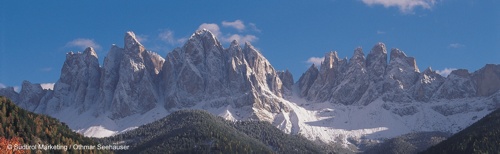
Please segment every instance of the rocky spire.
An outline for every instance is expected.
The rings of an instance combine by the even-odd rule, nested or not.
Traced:
[[[366,66],[369,72],[372,79],[381,78],[384,73],[387,66],[387,52],[386,47],[384,43],[379,42],[375,45],[367,56],[366,62]]]
[[[418,65],[417,67],[416,61],[414,57],[409,57],[402,51],[396,48],[394,48],[391,50],[390,59],[390,65],[395,63],[399,63],[399,65],[406,66],[410,67],[411,70],[412,68],[414,72],[419,72]]]
[[[144,46],[138,41],[135,35],[132,31],[129,31],[125,33],[124,44],[125,45],[124,49],[129,52],[140,53],[144,52],[145,50]]]
[[[353,55],[349,61],[350,65],[358,65],[364,67],[365,67],[365,57],[361,47],[359,47],[354,50],[354,54]]]
[[[292,86],[293,86],[293,82],[294,82],[292,74],[290,73],[288,69],[284,70],[286,71],[279,71],[278,73],[279,77],[283,84],[283,87],[287,89],[290,93],[288,94],[291,94]]]
[[[312,64],[306,72],[302,74],[302,75],[298,81],[298,85],[300,90],[300,96],[305,97],[303,96],[307,96],[309,90],[312,85],[317,78],[319,73],[319,71],[315,64]]]
[[[332,52],[327,52],[324,57],[324,59],[321,65],[321,66],[322,71],[324,69],[331,69],[335,67],[339,62],[340,61],[338,57],[338,53],[335,51],[330,51]]]

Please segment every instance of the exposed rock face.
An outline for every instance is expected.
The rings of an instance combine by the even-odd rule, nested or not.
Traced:
[[[300,96],[303,97],[307,96],[307,94],[310,88],[316,79],[317,79],[319,72],[318,68],[313,64],[306,72],[302,74],[302,75],[298,81],[298,86],[300,90]]]
[[[429,67],[425,71],[420,74],[418,79],[415,85],[413,93],[413,98],[418,101],[422,101],[426,102],[429,101],[438,89],[444,82],[445,81],[445,77],[443,77],[434,71]]]
[[[57,83],[55,83],[52,97],[50,98],[45,106],[49,106],[55,110],[73,105],[77,106],[82,110],[86,110],[96,104],[99,92],[99,81],[101,74],[97,55],[93,49],[89,47],[82,53],[75,53],[71,52],[66,54],[66,60],[62,68],[60,78]],[[36,110],[46,111],[47,109],[40,108]]]
[[[307,99],[309,100],[322,101],[326,101],[331,99],[331,91],[340,83],[342,76],[341,72],[343,72],[347,64],[347,59],[339,59],[337,52],[329,52],[325,54],[325,58],[321,65],[318,76],[314,82],[310,87],[307,93]]]
[[[248,42],[241,48],[239,42],[233,41],[228,49],[224,49],[212,33],[207,30],[200,30],[195,33],[182,48],[178,48],[167,55],[167,61],[157,54],[146,50],[144,46],[137,40],[133,32],[126,32],[124,40],[124,48],[113,45],[100,68],[97,55],[92,48],[88,48],[82,53],[68,53],[62,70],[60,79],[55,83],[54,90],[43,90],[39,84],[24,83],[20,94],[14,93],[12,88],[0,90],[0,94],[8,96],[18,101],[23,108],[41,113],[56,113],[64,108],[76,108],[81,113],[92,109],[95,116],[106,113],[112,119],[119,119],[130,115],[144,113],[159,105],[169,109],[174,108],[191,107],[202,102],[207,106],[216,107],[230,105],[236,108],[246,107],[250,110],[260,110],[271,113],[289,109],[278,99],[285,93],[291,94],[293,78],[289,71],[278,73],[271,65],[267,59]],[[254,114],[253,118],[268,120],[273,119],[263,114]],[[281,78],[286,81],[284,86]]]
[[[339,59],[336,52],[330,52],[325,55],[325,60],[318,71],[315,67],[311,67],[298,81],[300,93],[300,96],[315,102],[322,102],[327,101],[347,105],[354,104],[361,105],[365,105],[380,97],[385,101],[392,102],[408,103],[414,100],[427,102],[433,99],[454,99],[481,96],[490,96],[500,89],[500,65],[488,65],[478,71],[471,74],[466,70],[461,69],[453,71],[446,79],[429,68],[420,74],[415,58],[407,56],[404,52],[396,48],[391,49],[390,60],[387,64],[387,53],[385,44],[381,43],[377,43],[372,49],[365,60],[364,55],[361,48],[355,49],[354,54],[347,63],[347,59]]]
[[[450,99],[461,98],[472,97],[476,96],[476,87],[474,82],[473,82],[471,74],[465,69],[459,69],[451,72],[448,76],[445,81],[440,88],[439,88],[434,96],[436,98],[441,98]]]
[[[500,88],[500,65],[488,64],[486,66],[474,73],[473,74],[473,79],[476,84],[477,94],[479,96],[488,96],[493,94],[499,90]]]
[[[26,109],[32,110],[32,111],[36,109],[41,103],[44,98],[44,97],[47,92],[47,90],[42,89],[41,85],[39,84],[32,84],[31,82],[27,81],[23,81],[22,86],[22,88],[19,94],[18,103],[19,106]]]
[[[292,87],[294,83],[294,80],[292,75],[289,71],[288,69],[284,71],[281,71],[277,72],[279,77],[282,82],[283,86],[283,93],[288,94],[286,95],[291,95],[292,93]]]
[[[353,104],[358,102],[362,98],[364,93],[367,91],[370,81],[368,80],[368,76],[366,68],[366,63],[364,55],[362,48],[356,48],[353,55],[349,61],[346,71],[342,73],[343,78],[340,84],[336,89],[333,94],[333,101],[343,104]]]
[[[365,60],[363,52],[361,48],[356,48],[353,55],[349,61],[346,59],[339,59],[336,52],[330,52],[325,55],[325,59],[321,66],[316,78],[306,78],[313,81],[305,82],[308,80],[299,80],[299,88],[302,96],[309,100],[317,102],[329,101],[342,104],[366,104],[379,97],[382,90],[380,85],[384,75],[387,64],[387,52],[383,43],[378,43],[373,48],[369,54],[367,59]],[[305,78],[310,75],[313,69],[310,68],[301,78]]]
[[[155,107],[155,105],[159,100],[155,86],[155,82],[154,82],[158,72],[162,66],[164,61],[159,55],[151,52],[147,52],[135,37],[134,33],[128,31],[125,36],[125,47],[120,54],[122,54],[120,63],[118,65],[118,70],[119,78],[111,80],[118,80],[111,104],[111,109],[113,114],[113,118],[119,118],[138,113],[143,113]]]
[[[403,102],[409,102],[412,100],[411,95],[408,91],[413,87],[419,76],[419,70],[413,57],[407,57],[405,53],[398,49],[392,49],[391,51],[389,64],[386,69],[385,78],[384,76],[385,82],[383,85],[383,89],[382,93],[386,93],[383,99],[392,101]],[[388,91],[392,91],[388,93]]]
[[[198,102],[205,102],[214,107],[219,107],[225,105],[232,105],[236,107],[248,106],[252,106],[266,110],[270,112],[278,112],[281,108],[277,101],[265,96],[274,95],[278,97],[282,97],[283,87],[281,80],[278,74],[266,58],[248,42],[241,48],[239,42],[233,41],[228,49],[224,49],[220,43],[210,31],[206,30],[201,30],[194,33],[184,46],[176,49],[167,55],[166,61],[162,70],[160,89],[165,101],[165,108],[184,107],[194,106]],[[290,80],[293,85],[293,80],[290,73],[284,72],[283,77],[291,87]],[[222,100],[219,98],[227,98]]]
[[[54,84],[54,90],[43,90],[39,84],[32,84],[25,81],[18,97],[18,104],[23,108],[40,113],[49,114],[56,113],[64,108],[76,108],[80,113],[92,109],[98,114],[111,111],[110,119],[121,118],[132,114],[145,112],[155,107],[159,99],[156,81],[164,62],[163,58],[157,54],[146,50],[137,40],[133,32],[127,32],[125,36],[125,48],[120,48],[114,45],[112,47],[104,61],[102,69],[99,65],[97,54],[91,47],[85,49],[83,53],[68,53],[62,69],[60,79]]]
[[[157,102],[160,100],[156,86],[155,81],[162,66],[163,66],[164,60],[162,57],[155,53],[145,50],[144,46],[137,41],[135,34],[131,32],[126,32],[124,41],[125,47],[124,49],[114,46],[112,48],[104,62],[103,71],[103,78],[101,78],[101,84],[100,103],[103,105],[101,109],[107,110],[111,110],[112,114],[112,118],[119,118],[138,113],[143,113],[155,107]]]
[[[4,96],[11,99],[14,102],[18,102],[19,98],[19,93],[17,93],[14,89],[14,87],[7,87],[3,88],[0,88],[0,96]]]
[[[377,43],[372,49],[368,55],[367,54],[366,65],[370,79],[373,81],[381,80],[382,79],[385,72],[386,66],[387,68],[387,50],[385,44],[381,43]]]

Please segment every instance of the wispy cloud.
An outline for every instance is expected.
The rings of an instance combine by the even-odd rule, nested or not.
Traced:
[[[205,29],[206,29],[212,32],[220,41],[224,43],[228,43],[234,40],[235,40],[239,42],[254,42],[258,40],[258,37],[254,35],[248,34],[241,34],[223,33],[220,28],[218,24],[214,23],[202,23],[198,28],[198,30]],[[223,27],[229,27],[237,29],[240,32],[244,31],[246,27],[244,24],[244,22],[240,20],[235,20],[237,21],[231,22],[223,21],[222,23]],[[252,31],[260,31],[256,26],[255,24],[251,23],[248,25],[251,27]]]
[[[249,23],[249,26],[252,31],[259,32],[260,34],[261,30],[259,28],[258,29],[255,23]]]
[[[188,39],[186,38],[176,38],[173,31],[168,29],[164,29],[166,30],[162,30],[158,35],[158,36],[161,40],[166,42],[170,44],[171,45],[179,45],[183,43]]]
[[[458,70],[455,68],[446,68],[442,70],[436,70],[436,73],[440,74],[441,76],[446,77],[454,70]]]
[[[45,72],[49,72],[53,70],[53,68],[51,67],[47,67],[39,69],[39,71]]]
[[[449,48],[456,48],[454,49],[459,48],[465,47],[465,45],[458,43],[451,43],[453,44],[449,44],[448,47]]]
[[[404,13],[410,13],[414,10],[413,9],[417,7],[421,7],[425,9],[430,9],[435,5],[436,1],[437,0],[362,0],[362,2],[369,6],[376,5],[382,5],[387,8],[390,7],[398,7],[401,12]]]
[[[236,20],[232,22],[224,21],[222,22],[222,26],[227,27],[231,27],[236,29],[241,32],[246,29],[244,28],[246,27],[243,22],[244,21],[238,20]]]
[[[77,47],[83,50],[88,47],[92,47],[96,50],[100,50],[101,48],[101,46],[92,39],[82,38],[78,38],[76,39],[71,41],[67,43],[66,43],[65,47]]]
[[[53,90],[55,83],[42,83],[40,84],[42,88],[42,89],[49,90]]]
[[[136,35],[136,39],[140,42],[143,43],[148,41],[148,36],[146,35]]]
[[[6,88],[6,86],[4,84],[0,83],[0,90],[2,88]]]
[[[324,57],[310,57],[306,62],[306,63],[311,64],[313,64],[317,66],[320,66],[323,61],[324,61]]]
[[[385,31],[377,30],[377,32],[376,33],[380,35],[383,34],[387,33]]]

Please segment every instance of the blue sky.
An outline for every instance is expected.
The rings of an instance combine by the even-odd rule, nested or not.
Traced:
[[[65,57],[65,53],[71,51],[82,51],[88,45],[96,48],[101,64],[111,45],[116,44],[123,47],[123,36],[126,31],[134,31],[148,50],[152,50],[164,56],[174,48],[182,46],[184,41],[194,32],[201,27],[210,29],[217,33],[226,48],[232,38],[242,41],[249,41],[263,53],[276,69],[281,70],[288,69],[293,73],[295,81],[315,61],[329,51],[338,51],[341,57],[351,57],[355,48],[361,45],[366,55],[375,43],[384,42],[388,48],[398,48],[404,51],[407,55],[415,57],[421,71],[430,66],[435,70],[465,68],[472,72],[489,63],[500,64],[500,1],[496,0],[325,0],[307,1],[303,0],[291,1],[287,0],[267,1],[200,1],[175,2],[169,1],[150,1],[146,2],[132,1],[65,1],[61,2],[31,1],[0,1],[0,87],[9,86],[20,86],[24,79],[36,83],[53,83],[58,80]]]

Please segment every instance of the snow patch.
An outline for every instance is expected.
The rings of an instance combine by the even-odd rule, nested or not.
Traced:
[[[54,88],[55,83],[42,83],[39,85],[43,88],[41,89],[48,90],[53,90]]]

